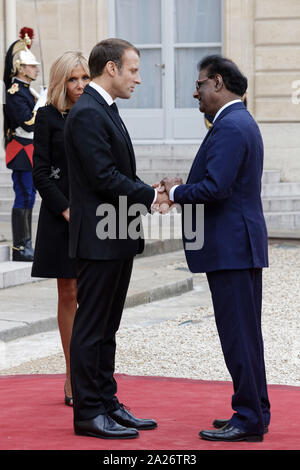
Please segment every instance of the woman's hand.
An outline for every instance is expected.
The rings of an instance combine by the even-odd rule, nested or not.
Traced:
[[[62,212],[63,217],[67,220],[68,223],[70,219],[70,208],[68,208]]]

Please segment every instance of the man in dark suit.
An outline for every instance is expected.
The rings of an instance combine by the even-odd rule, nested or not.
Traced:
[[[116,39],[109,39],[96,44],[90,55],[89,62],[91,81],[68,115],[65,131],[65,142],[70,174],[70,256],[78,260],[78,308],[75,318],[70,348],[72,389],[74,400],[74,429],[76,434],[105,438],[133,438],[138,436],[138,429],[153,429],[158,425],[153,419],[138,419],[121,404],[116,397],[117,385],[114,376],[114,368],[116,344],[115,336],[119,326],[132,270],[133,257],[143,250],[143,239],[124,234],[124,219],[128,230],[130,221],[120,208],[120,196],[125,197],[128,207],[140,203],[149,211],[153,203],[168,201],[167,194],[163,195],[141,181],[136,175],[135,156],[130,138],[114,102],[116,98],[129,99],[136,85],[141,83],[139,72],[139,51],[127,41]],[[101,230],[101,223],[105,224],[105,210],[113,207],[114,220],[109,220],[107,238]]]
[[[232,407],[235,411],[230,420],[215,420],[213,424],[216,429],[199,432],[203,439],[221,441],[261,441],[270,421],[270,405],[267,392],[261,324],[262,282],[262,268],[268,266],[268,240],[261,199],[261,180],[263,168],[263,143],[259,128],[241,100],[247,88],[247,80],[232,61],[219,56],[208,56],[199,65],[199,75],[194,96],[199,100],[200,111],[214,117],[212,126],[208,132],[195,158],[186,184],[180,186],[171,178],[164,178],[163,183],[171,199],[183,207],[183,236],[187,262],[191,272],[206,272],[211,292],[217,327],[226,364],[233,380],[234,394],[232,398]],[[201,248],[186,236],[185,214],[189,204],[192,209],[192,225],[196,235],[203,227],[196,227],[195,209],[198,204],[204,204],[204,243]]]

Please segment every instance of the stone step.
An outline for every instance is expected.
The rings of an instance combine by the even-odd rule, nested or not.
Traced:
[[[6,210],[0,212],[0,222],[9,223],[11,222],[11,207],[13,206],[7,206]],[[39,212],[39,208],[34,207],[32,215],[32,220],[33,222],[37,222],[38,220]]]
[[[262,199],[264,212],[287,212],[300,211],[300,197],[287,196],[279,198],[280,197],[273,197]]]
[[[10,214],[12,208],[14,203],[14,198],[3,198],[1,199],[0,200],[0,214]],[[33,212],[38,213],[39,209],[40,209],[41,199],[38,197],[37,197],[34,205],[34,209]],[[0,220],[4,220],[2,219],[0,219]]]
[[[137,159],[142,158],[194,158],[199,148],[199,144],[178,144],[178,143],[174,145],[172,144],[146,145],[142,144],[134,144],[134,148],[135,154]]]
[[[7,170],[4,170],[0,171],[0,185],[5,184],[12,184],[11,173],[11,171]]]
[[[5,200],[14,199],[15,195],[13,188],[13,184],[11,183],[2,183],[4,184],[0,184],[0,200]],[[41,199],[39,194],[40,193],[36,192],[36,200],[40,200]]]
[[[1,317],[0,324],[0,341],[10,341],[19,337],[57,328],[57,295],[56,280],[52,279],[32,283],[28,286],[19,284],[16,288],[0,290]],[[149,259],[140,258],[135,260],[127,297],[125,307],[129,308],[141,305],[146,305],[158,300],[174,297],[193,290],[193,275],[187,268],[184,254],[182,250],[177,252],[154,256]]]
[[[175,171],[184,170],[187,174],[194,159],[189,157],[185,158],[169,158],[165,159],[165,157],[148,159],[144,157],[138,159],[137,160],[137,165],[138,173],[143,172],[146,170],[150,170],[159,173],[164,169],[169,170],[171,169]],[[263,183],[276,183],[280,182],[280,170],[265,170],[263,174]],[[10,170],[4,170],[0,172],[0,187],[12,187],[11,172]]]
[[[266,222],[267,227],[269,232],[274,231],[280,231],[284,233],[291,233],[294,231],[300,231],[300,211],[296,211],[294,212],[265,212],[264,214]]]
[[[5,262],[10,260],[10,246],[8,245],[0,245],[0,263]]]
[[[145,183],[152,184],[161,180],[165,176],[178,176],[182,178],[184,182],[186,182],[191,164],[185,168],[183,167],[184,163],[182,163],[182,169],[171,165],[163,169],[163,167],[153,162],[147,162],[143,167],[143,163],[139,163],[140,167],[137,171],[138,175]],[[296,194],[300,195],[300,183],[284,183],[280,182],[280,171],[274,170],[266,170],[263,174],[262,180],[263,190],[263,194],[270,195],[285,195],[284,192],[291,191],[286,195],[292,194]]]
[[[14,193],[12,184],[8,184],[4,183],[6,184],[0,184],[0,199],[11,199],[14,197]]]
[[[15,262],[11,261],[11,248],[8,244],[0,244],[0,289],[4,289],[10,287],[40,281],[31,277],[31,269],[32,263],[20,262]],[[273,212],[265,211],[265,217],[269,233],[280,232],[288,234],[299,233],[300,229],[300,211]],[[158,240],[154,241],[146,240],[144,253],[138,256],[137,260],[148,258],[147,262],[150,264],[149,259],[155,257],[162,256],[161,260],[163,260],[163,255],[170,254],[182,249],[182,239],[178,237],[173,239]],[[156,298],[161,295],[157,285],[153,293],[150,288],[148,291],[149,298]],[[152,282],[149,277],[144,285],[152,286]],[[186,285],[185,281],[184,283],[179,285],[178,289],[184,289]],[[172,284],[170,288],[172,292],[176,292],[176,286]],[[167,292],[169,288],[162,286],[163,292]],[[146,291],[142,294],[145,299]],[[144,267],[146,265],[144,260]]]
[[[55,312],[56,308],[55,301],[56,296],[55,283],[47,282],[40,283],[43,292],[38,291],[39,285],[33,285],[31,298],[27,292],[23,299],[23,316],[20,312],[18,317],[11,306],[8,313],[12,314],[15,321],[2,325],[0,332],[0,341],[2,340],[0,359],[0,374],[10,375],[18,373],[27,373],[26,368],[21,371],[15,368],[27,362],[37,360],[46,362],[50,356],[61,353],[61,342]],[[131,307],[125,307],[119,331],[120,335],[124,329],[130,329],[143,328],[158,324],[191,314],[192,319],[194,310],[203,307],[211,306],[211,296],[208,284],[205,276],[193,275],[194,289],[182,294],[153,302]],[[32,315],[30,319],[26,318],[25,312],[32,309],[32,298],[35,298],[34,309],[35,313],[42,304],[43,316],[40,322]],[[190,326],[190,320],[179,323],[179,327]],[[52,326],[51,330],[45,331],[47,324]],[[48,321],[44,310],[48,311]]]
[[[32,262],[19,262],[11,261],[11,246],[7,244],[2,244],[0,247],[0,289],[38,281],[40,279],[31,278],[31,272]],[[136,259],[166,254],[182,250],[182,242],[180,237],[173,239],[146,241],[144,252],[136,257]]]
[[[280,183],[275,183],[263,184],[262,187],[262,197],[264,198],[273,197],[278,196],[276,197],[287,196],[299,196],[300,198],[300,182],[278,182]]]
[[[139,175],[143,174],[148,175],[146,174],[152,172],[162,174],[172,174],[172,172],[178,173],[181,172],[184,174],[188,174],[194,159],[195,158],[185,157],[176,157],[172,158],[158,157],[142,157],[138,158],[136,163],[137,167],[137,172]],[[264,170],[262,180],[263,184],[280,183],[280,170]]]
[[[185,171],[185,172],[189,171],[193,161],[193,159],[189,158],[184,158],[186,159],[180,158],[181,159],[175,158],[150,158],[152,159],[144,158],[139,158],[136,163],[137,167],[137,173],[150,170],[155,171]]]
[[[182,241],[179,235],[175,239],[156,240],[145,240],[145,247],[143,252],[135,257],[137,258],[148,257],[156,255],[169,253],[174,251],[178,251],[182,249]],[[0,262],[4,262],[11,261],[11,245],[6,243],[2,243],[4,244],[0,244]]]
[[[262,183],[264,184],[279,183],[280,181],[280,170],[264,170],[262,178]]]
[[[4,261],[0,263],[0,289],[4,289],[10,287],[35,282],[39,280],[38,278],[31,278],[31,269],[33,263],[29,262]]]
[[[182,171],[174,169],[175,170],[166,169],[165,171],[161,170],[162,171],[156,170],[144,170],[140,172],[137,172],[138,175],[140,179],[146,183],[151,185],[155,183],[160,182],[163,178],[167,176],[171,177],[173,176],[177,176],[182,178],[184,183],[186,182],[189,172],[187,171]]]

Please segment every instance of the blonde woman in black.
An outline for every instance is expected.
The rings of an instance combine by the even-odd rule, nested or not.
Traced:
[[[39,109],[36,118],[35,127],[33,163],[33,176],[34,184],[42,199],[38,224],[32,273],[32,277],[56,278],[58,293],[58,323],[66,364],[65,405],[73,406],[70,376],[70,366],[69,351],[72,328],[77,305],[76,271],[74,259],[68,257],[69,188],[68,170],[64,147],[64,126],[68,112],[81,95],[85,87],[89,82],[89,72],[87,60],[80,52],[70,51],[65,53],[56,60],[51,68],[46,106]]]

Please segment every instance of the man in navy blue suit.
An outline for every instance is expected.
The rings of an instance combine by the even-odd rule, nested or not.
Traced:
[[[199,101],[200,111],[214,116],[213,125],[207,134],[195,158],[186,184],[178,184],[177,178],[164,178],[163,183],[171,200],[180,205],[183,211],[183,238],[187,262],[191,272],[206,272],[212,297],[217,327],[226,364],[232,378],[234,391],[232,399],[233,416],[228,420],[214,420],[214,429],[199,432],[203,439],[217,441],[262,441],[270,421],[270,405],[267,391],[261,323],[262,289],[262,268],[268,266],[268,239],[261,199],[261,180],[263,168],[263,143],[259,128],[241,100],[247,88],[247,80],[232,61],[219,56],[207,56],[199,65],[199,74],[194,95]],[[203,227],[196,227],[196,206],[204,203],[204,245],[200,248],[189,241],[186,235],[184,214],[190,204],[193,230],[197,234]]]

